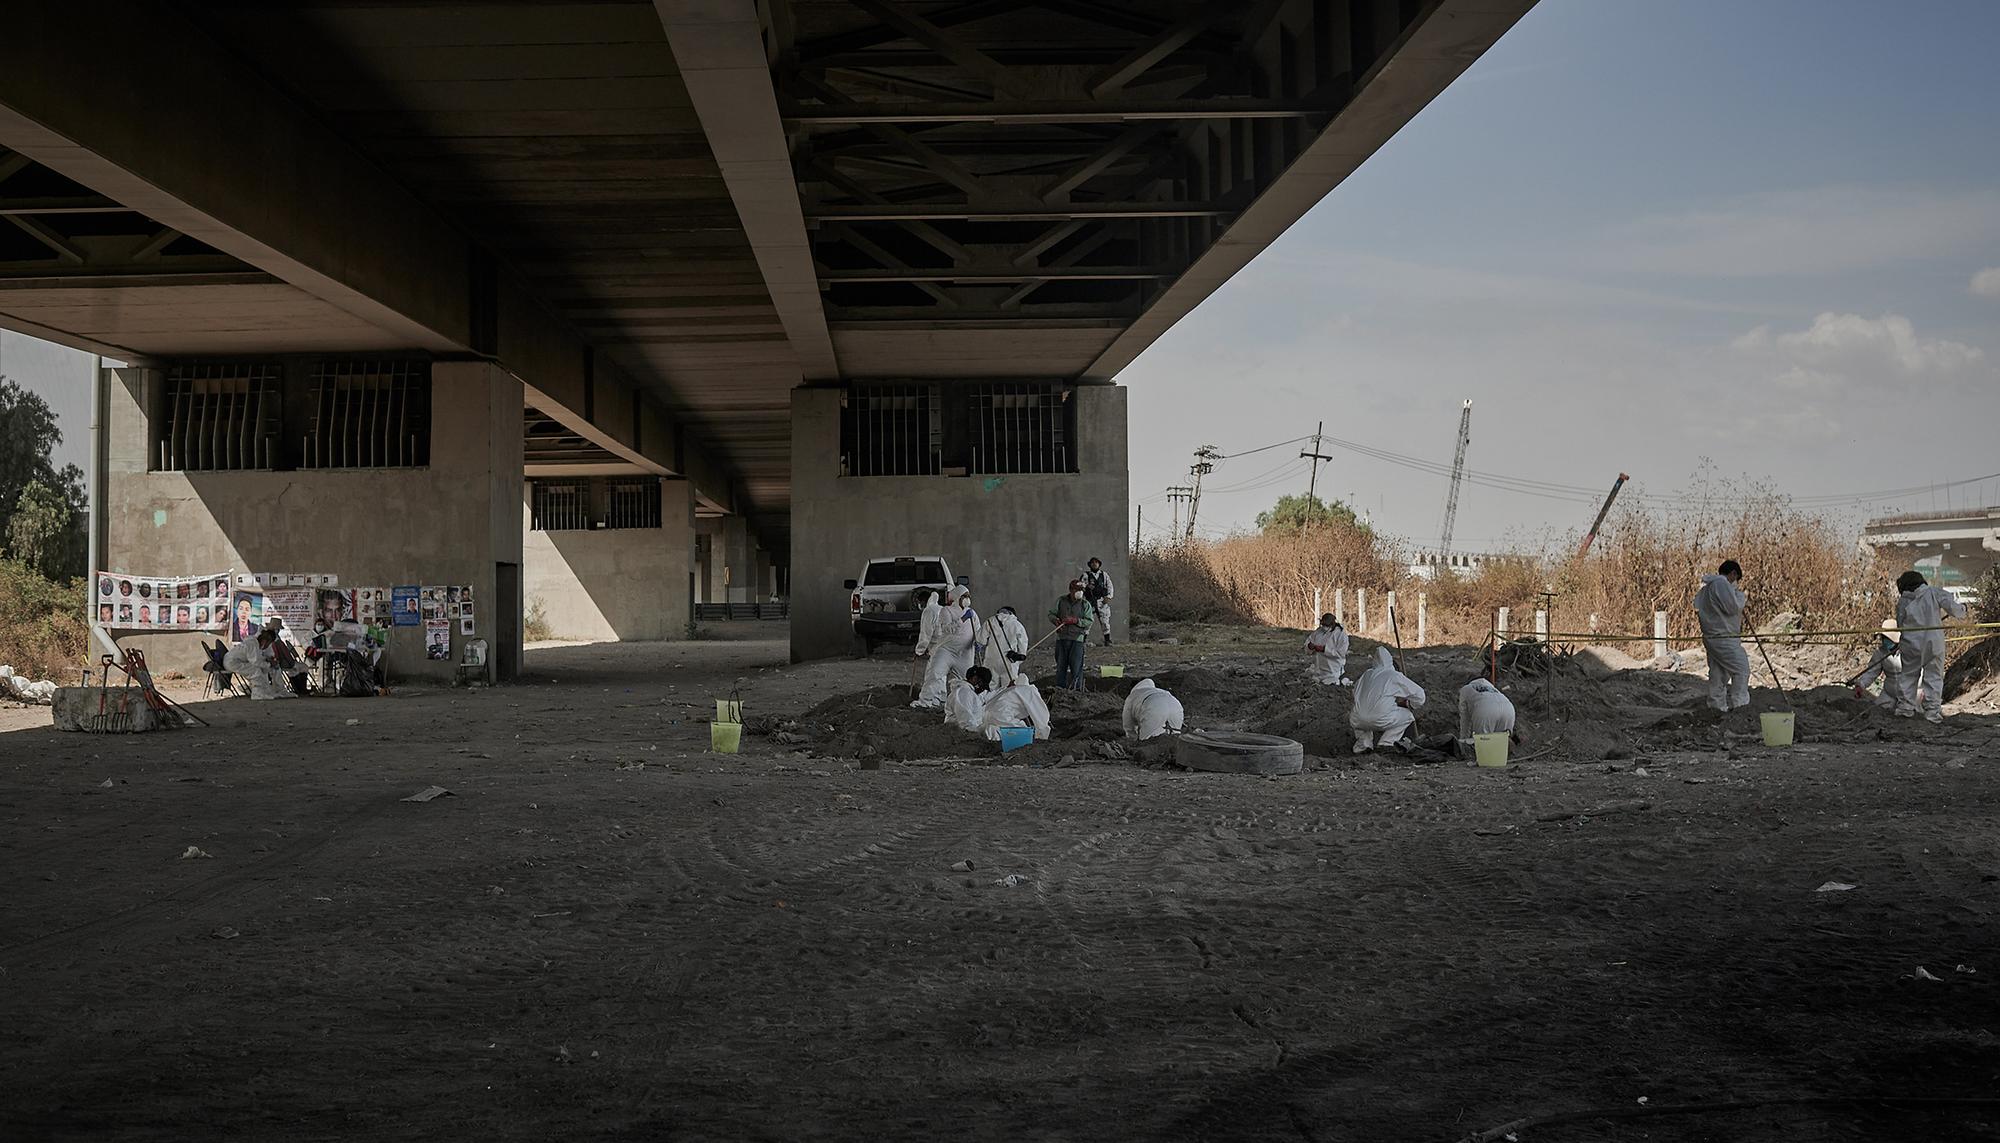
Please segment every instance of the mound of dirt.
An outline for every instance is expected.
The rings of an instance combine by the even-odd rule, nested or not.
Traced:
[[[1973,643],[1952,662],[1946,671],[1944,693],[1945,701],[1953,703],[1961,711],[1973,713],[2000,713],[2000,634]]]

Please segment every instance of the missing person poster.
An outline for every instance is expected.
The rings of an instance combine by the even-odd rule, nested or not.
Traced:
[[[450,657],[451,632],[448,620],[429,620],[425,625],[426,658],[433,661],[448,661]]]
[[[225,628],[230,622],[230,572],[198,576],[160,577],[101,572],[93,573],[94,620],[101,626],[146,631],[217,631]]]
[[[398,585],[391,588],[393,624],[397,626],[419,626],[422,618],[419,607],[420,601],[420,588],[415,585]]]
[[[274,615],[282,620],[285,627],[293,632],[294,637],[302,641],[310,637],[313,618],[313,594],[311,589],[300,587],[267,587],[264,598],[264,615],[267,620]]]
[[[255,636],[261,627],[263,616],[263,595],[259,592],[239,591],[233,594],[228,615],[228,641],[233,644]]]

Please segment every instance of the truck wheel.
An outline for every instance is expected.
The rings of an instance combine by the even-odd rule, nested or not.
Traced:
[[[1212,772],[1263,775],[1292,775],[1303,771],[1303,747],[1299,742],[1277,736],[1240,732],[1212,732],[1197,731],[1181,734],[1174,739],[1174,761],[1186,769]]]

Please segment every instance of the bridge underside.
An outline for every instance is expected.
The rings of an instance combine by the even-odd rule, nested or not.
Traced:
[[[805,519],[801,488],[834,481],[845,514],[912,490],[863,479],[848,396],[837,398],[831,437],[810,432],[812,389],[906,385],[936,446],[884,481],[969,473],[1039,487],[1030,516],[1074,494],[1084,451],[1120,478],[1090,495],[1119,499],[1050,559],[1081,558],[1082,545],[1123,567],[1122,399],[1116,448],[1075,418],[1076,388],[1102,384],[1242,266],[1399,129],[1523,14],[1533,0],[1031,0],[660,0],[656,3],[244,3],[33,5],[13,12],[0,52],[0,324],[157,369],[162,393],[179,365],[367,358],[487,363],[521,386],[517,449],[535,479],[661,479],[686,485],[689,515],[737,522],[711,549],[729,584],[771,590],[759,564],[833,560],[818,528],[853,528],[850,517]],[[1066,430],[1059,450],[1003,463],[1028,420]],[[818,572],[807,607],[840,611],[839,568]],[[877,520],[875,545],[925,548],[925,533]],[[158,474],[160,423],[135,438],[142,473]],[[291,413],[272,422],[280,471],[294,465]],[[619,493],[578,483],[572,492],[601,504]],[[1041,396],[1061,407],[1013,416]]]

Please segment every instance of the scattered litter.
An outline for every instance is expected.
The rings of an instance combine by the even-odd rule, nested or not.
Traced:
[[[506,895],[506,890],[499,886],[495,885],[488,888],[488,895],[497,897]]]
[[[196,846],[189,845],[180,857],[183,859],[210,858],[212,855]]]
[[[969,872],[975,869],[974,864],[969,860],[961,860],[950,866],[950,870],[958,872]]]
[[[643,771],[646,765],[643,761],[634,760],[619,764],[615,769],[619,771]]]
[[[1641,766],[1636,768],[1632,772],[1635,777],[1649,777],[1651,772],[1645,767]]]
[[[212,936],[219,939],[228,940],[235,939],[241,934],[233,928],[228,926],[222,926],[213,931]]]
[[[1643,1106],[1649,1104],[1649,1097],[1641,1096],[1636,1099],[1637,1104]]]
[[[995,881],[995,885],[1011,888],[1026,884],[1029,879],[1022,874],[1011,874]]]
[[[350,726],[356,726],[361,725],[361,719],[357,718],[352,718],[345,720],[345,725]]]
[[[454,796],[451,791],[443,787],[432,785],[417,793],[400,800],[404,802],[426,802],[442,796]]]
[[[1940,981],[1940,978],[1930,973],[1922,966],[1918,966],[1915,970],[1913,977],[1918,980],[1935,982]]]
[[[99,783],[100,788],[110,788],[114,786],[114,781],[108,778]]]
[[[1712,780],[1701,777],[1687,777],[1682,780],[1687,784],[1705,784]]]
[[[1849,891],[1858,887],[1854,884],[1829,880],[1818,887],[1815,891],[1816,893],[1839,892]]]
[[[1969,975],[1976,974],[1978,970],[1972,966],[1964,964],[1958,964],[1953,968],[1956,973]]]
[[[530,919],[537,919],[551,917],[571,915],[571,911],[570,910],[558,911],[532,914]]]
[[[1944,763],[1945,768],[1952,769],[1964,769],[1968,766],[1969,759],[1965,756],[1951,758]]]

